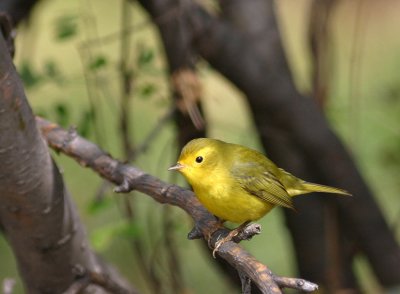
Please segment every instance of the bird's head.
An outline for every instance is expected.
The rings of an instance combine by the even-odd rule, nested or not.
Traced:
[[[195,181],[200,181],[206,177],[211,176],[214,169],[217,166],[221,156],[221,149],[223,142],[215,139],[203,138],[199,138],[193,140],[186,144],[182,150],[176,165],[169,168],[170,171],[175,170],[181,172],[192,186]]]

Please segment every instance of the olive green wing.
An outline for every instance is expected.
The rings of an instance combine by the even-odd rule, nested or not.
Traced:
[[[293,209],[294,207],[290,196],[287,192],[283,185],[273,173],[275,166],[270,167],[267,165],[255,161],[253,162],[235,162],[231,168],[231,174],[244,190],[253,195],[269,203]]]

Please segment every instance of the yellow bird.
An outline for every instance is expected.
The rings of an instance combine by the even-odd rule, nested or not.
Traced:
[[[228,143],[219,140],[207,138],[199,138],[189,142],[182,150],[177,163],[168,170],[176,170],[182,173],[192,187],[200,202],[213,214],[222,221],[228,221],[242,224],[240,228],[248,222],[258,220],[271,210],[276,205],[294,209],[291,197],[312,192],[321,192],[351,195],[346,191],[340,189],[307,182],[296,177],[278,167],[270,160],[260,152],[240,145]]]

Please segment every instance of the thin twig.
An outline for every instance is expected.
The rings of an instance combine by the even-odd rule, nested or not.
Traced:
[[[366,5],[363,0],[358,0],[356,11],[354,18],[354,23],[352,41],[350,52],[349,73],[349,91],[348,95],[349,99],[348,120],[351,126],[350,130],[351,132],[348,138],[351,147],[356,150],[360,141],[361,101],[360,87],[364,71],[363,72],[362,63],[363,53],[366,52],[364,42],[366,38],[366,32],[368,16],[365,11]]]
[[[145,139],[143,141],[135,150],[135,155],[137,156],[144,152],[146,152],[149,147],[151,143],[157,136],[169,120],[171,120],[176,110],[177,109],[173,106],[162,116],[153,128],[147,135]]]
[[[126,27],[122,28],[122,30],[111,33],[104,36],[100,37],[93,38],[85,41],[80,44],[79,48],[82,49],[89,47],[94,47],[100,44],[104,44],[118,40],[122,34],[127,34],[139,31],[147,27],[150,27],[155,23],[153,22],[160,23],[166,22],[175,17],[179,17],[180,12],[180,8],[174,8],[168,10],[163,14],[156,18],[151,20],[147,19],[143,22]]]
[[[102,181],[97,189],[97,190],[94,196],[93,202],[95,203],[99,203],[103,201],[104,201],[105,195],[108,191],[110,191],[111,184],[107,181],[106,180],[102,180]]]
[[[86,272],[82,277],[78,279],[73,283],[71,285],[63,294],[75,294],[79,293],[84,290],[91,285],[98,286],[111,293],[116,294],[139,294],[136,290],[131,291],[124,288],[120,285],[116,283],[106,275],[94,272]]]
[[[281,277],[277,276],[274,275],[273,280],[282,288],[290,288],[297,289],[301,290],[305,292],[312,292],[318,290],[318,285],[315,284],[310,282],[303,279],[285,277]]]
[[[128,0],[123,0],[121,8],[121,12],[122,16],[121,20],[120,43],[119,69],[120,79],[119,121],[119,125],[120,137],[123,149],[124,158],[126,162],[130,162],[134,160],[137,155],[132,137],[130,125],[133,119],[130,109],[132,104],[132,91],[134,86],[133,71],[130,67],[131,35],[124,29],[128,27],[132,20],[132,13],[131,6]],[[130,243],[140,265],[141,271],[147,281],[153,292],[160,293],[161,287],[161,282],[158,276],[153,274],[152,268],[147,264],[144,247],[143,240],[136,238],[131,238]],[[127,197],[125,197],[123,203],[124,215],[127,221],[131,224],[137,222],[137,219],[133,203],[138,199],[132,199],[132,201]]]
[[[239,231],[238,235],[233,238],[234,241],[237,242],[244,240],[249,240],[254,236],[261,233],[261,225],[256,223],[252,223],[243,228],[243,229]]]
[[[147,283],[154,293],[161,293],[162,284],[159,278],[155,273],[153,269],[153,264],[149,264],[146,260],[146,256],[145,255],[142,241],[137,238],[130,239],[130,243],[132,248],[136,255],[138,263],[140,264],[141,270],[146,279],[148,283]],[[134,223],[136,220],[136,216],[134,210],[131,205],[130,199],[128,197],[124,197],[124,215],[129,223]]]
[[[129,67],[130,38],[130,35],[123,30],[128,25],[131,20],[131,9],[128,0],[123,0],[122,5],[121,39],[120,54],[120,86],[121,94],[120,100],[119,129],[121,133],[121,138],[125,156],[125,158],[129,163],[134,157],[134,145],[131,139],[130,128],[130,121],[132,121],[132,113],[130,110],[131,100],[131,96],[133,85],[133,71]]]
[[[182,271],[181,264],[179,260],[179,256],[177,248],[175,245],[175,234],[174,228],[175,222],[171,210],[172,210],[170,206],[164,206],[163,209],[162,221],[163,221],[164,244],[167,252],[166,256],[170,275],[169,275],[172,287],[175,293],[184,293],[184,288],[182,276]]]

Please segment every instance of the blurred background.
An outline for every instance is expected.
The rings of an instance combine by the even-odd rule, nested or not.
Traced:
[[[130,158],[134,165],[166,181],[186,185],[180,176],[167,173],[166,169],[175,162],[177,155],[176,130],[171,113],[172,104],[170,82],[164,51],[157,29],[139,4],[133,2],[127,5],[125,1],[85,0],[50,0],[38,2],[29,18],[20,24],[17,31],[15,63],[24,82],[27,95],[35,113],[58,123],[67,128],[73,125],[81,135],[95,142],[117,159]],[[400,2],[395,0],[377,1],[338,1],[331,13],[329,23],[329,40],[330,68],[328,77],[329,87],[324,104],[324,110],[333,128],[349,149],[367,182],[377,196],[377,200],[398,241],[400,237],[400,204],[398,193],[400,189],[400,130],[399,125],[400,103]],[[128,195],[113,194],[112,188],[97,175],[63,155],[53,154],[77,206],[93,248],[116,267],[144,293],[174,293],[178,282],[182,293],[207,293],[212,285],[212,293],[238,292],[214,264],[199,240],[190,241],[185,237],[192,226],[191,219],[179,209],[158,204],[147,196],[136,192]],[[203,88],[204,115],[208,123],[208,136],[262,150],[244,95],[216,72],[205,61],[199,61],[198,75]],[[274,2],[284,47],[297,88],[306,95],[312,91],[311,70],[311,56],[307,36],[312,0],[280,0]],[[297,273],[291,241],[285,227],[281,209],[275,209],[260,221],[264,232],[251,241],[241,243],[276,274],[295,277]],[[12,253],[5,240],[0,235],[0,281],[7,277],[19,279]],[[365,259],[358,257],[355,266],[364,293],[379,293],[381,290]],[[126,109],[129,119],[127,133],[135,150],[134,154],[127,154],[121,132],[121,109]],[[124,73],[132,78],[129,92],[124,91],[121,86]],[[217,4],[208,0],[204,5],[211,11],[218,10]],[[22,283],[18,280],[15,293],[22,293]],[[121,104],[124,96],[130,99],[129,103]]]

